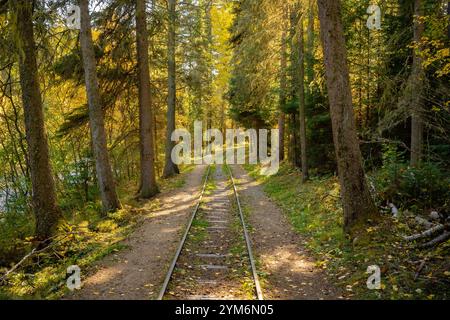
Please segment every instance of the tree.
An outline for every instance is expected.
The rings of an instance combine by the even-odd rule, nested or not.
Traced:
[[[283,27],[281,43],[281,55],[280,72],[280,84],[279,107],[278,125],[279,131],[279,156],[281,162],[285,159],[285,125],[286,117],[285,113],[287,96],[286,98],[287,90],[287,73],[286,75],[287,67],[287,30],[288,10],[288,6],[285,4],[283,7],[283,17],[284,15],[283,23]]]
[[[344,215],[344,230],[348,233],[353,233],[358,225],[364,223],[367,218],[376,216],[377,210],[371,197],[366,180],[362,162],[362,158],[356,131],[355,118],[354,118],[346,47],[341,16],[341,1],[318,0],[319,16],[321,31],[321,36],[324,54],[326,79],[330,105],[335,149],[337,161]]]
[[[168,8],[168,15],[169,19],[168,26],[167,48],[168,52],[168,92],[167,115],[166,149],[165,152],[165,166],[163,174],[163,178],[167,178],[179,174],[178,166],[172,161],[171,154],[174,144],[171,138],[172,134],[175,129],[176,107],[176,0],[167,0]]]
[[[300,153],[299,136],[299,130],[298,107],[300,95],[299,90],[301,80],[298,73],[299,68],[298,45],[296,37],[300,16],[299,15],[299,3],[296,2],[290,6],[290,32],[289,36],[290,42],[290,83],[290,109],[289,107],[291,121],[290,126],[290,132],[291,136],[290,145],[290,158],[292,165],[301,167],[299,155]]]
[[[448,1],[447,4],[447,17],[448,15],[447,19],[448,21],[447,32],[447,36],[450,41],[450,1]]]
[[[151,197],[158,193],[158,188],[156,182],[154,162],[154,139],[153,135],[154,129],[154,118],[150,92],[149,58],[148,51],[149,46],[148,41],[148,36],[146,16],[146,0],[136,0],[136,29],[137,47],[138,69],[139,102],[140,124],[140,168],[141,172],[140,191],[140,196],[146,199]]]
[[[57,200],[54,182],[49,157],[49,150],[47,136],[45,130],[43,106],[39,83],[33,25],[33,1],[21,0],[15,1],[13,5],[15,9],[13,13],[15,20],[14,24],[16,31],[18,43],[19,59],[20,82],[22,93],[22,98],[24,110],[26,135],[32,188],[32,203],[36,226],[35,233],[37,240],[42,241],[48,240],[53,234],[61,216],[61,212],[57,205]]]
[[[304,83],[305,79],[305,64],[304,41],[303,18],[301,15],[299,22],[297,34],[298,38],[297,40],[298,52],[298,77],[299,79],[298,84],[297,93],[299,104],[300,139],[301,155],[302,181],[304,182],[308,180],[309,176],[308,172],[307,153],[306,121],[305,108],[305,87]]]
[[[420,43],[425,29],[424,24],[421,20],[423,16],[422,0],[415,0],[414,5],[414,42],[417,47],[414,51],[413,56],[413,62],[412,71],[407,86],[406,94],[409,95],[411,112],[411,166],[418,166],[421,160],[423,151],[423,121],[422,117],[424,85],[425,74],[423,68],[423,60],[421,56]]]
[[[100,191],[104,212],[109,212],[117,210],[121,207],[118,197],[117,197],[115,184],[109,158],[104,121],[104,116],[100,96],[96,68],[96,61],[92,37],[91,24],[89,12],[89,0],[80,0],[81,29],[80,38],[83,61],[85,80],[89,109],[89,118],[91,133],[93,153],[96,163],[96,171],[98,184]]]

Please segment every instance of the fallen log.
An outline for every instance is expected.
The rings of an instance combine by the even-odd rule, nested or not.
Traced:
[[[436,225],[420,233],[419,233],[409,236],[404,237],[405,240],[408,241],[412,241],[420,239],[429,237],[445,229],[445,225],[439,224],[440,225]]]
[[[440,235],[432,240],[419,246],[419,248],[429,248],[435,246],[448,240],[449,238],[450,240],[450,231],[446,231]]]
[[[0,278],[0,284],[6,281],[6,280],[10,274],[11,274],[17,269],[26,261],[31,257],[43,253],[48,250],[54,247],[70,236],[73,235],[80,234],[82,233],[76,232],[72,232],[68,233],[62,238],[56,241],[53,240],[57,237],[53,237],[47,240],[48,241],[52,241],[47,246],[40,249],[36,248],[35,248],[30,252],[26,255],[17,263],[10,269],[5,272]]]
[[[427,228],[431,228],[436,225],[435,224],[419,216],[417,216],[416,215],[415,220],[417,223],[422,225],[426,227]]]
[[[414,276],[414,281],[416,281],[424,267],[425,267],[426,261],[426,259],[425,259],[423,260],[422,260]]]

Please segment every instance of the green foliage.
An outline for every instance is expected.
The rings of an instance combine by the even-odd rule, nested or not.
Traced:
[[[53,249],[39,254],[39,265],[32,259],[28,259],[22,266],[8,277],[6,284],[0,285],[0,299],[58,299],[68,292],[65,281],[67,267],[71,265],[77,265],[88,273],[93,263],[112,253],[127,248],[123,242],[134,229],[138,221],[145,215],[149,215],[159,207],[159,201],[155,200],[139,205],[133,202],[133,207],[125,203],[122,209],[112,213],[108,213],[107,217],[102,217],[101,211],[102,207],[100,201],[88,202],[80,201],[77,208],[70,211],[65,210],[66,221],[60,225],[58,232],[53,241]],[[9,268],[11,263],[19,261],[23,256],[31,251],[34,225],[29,213],[27,215],[20,213],[15,214],[8,213],[0,223],[0,231],[2,235],[0,239],[0,270],[1,274]],[[193,167],[187,167],[179,177],[161,181],[162,188],[169,191],[182,186],[174,181],[184,181],[185,173],[190,171]],[[133,190],[124,186],[119,186],[123,191],[123,199],[133,199]],[[200,222],[198,227],[205,228],[204,222]]]
[[[273,115],[277,107],[278,96],[277,91],[278,85],[277,80],[278,66],[274,59],[279,59],[278,52],[274,55],[273,48],[278,45],[283,25],[281,20],[283,5],[281,1],[269,1],[265,0],[260,2],[250,1],[236,2],[234,8],[236,15],[232,29],[232,37],[231,41],[234,47],[232,61],[233,67],[231,74],[228,96],[231,105],[230,116],[245,127],[261,128],[271,126],[274,122]]]
[[[435,209],[442,213],[448,213],[450,208],[450,187],[450,178],[448,172],[441,168],[436,163],[423,163],[418,167],[411,167],[401,159],[401,155],[394,148],[388,148],[384,154],[384,166],[374,175],[375,187],[381,200],[391,202],[403,209],[409,209],[415,211],[422,211],[425,209]]]
[[[301,184],[301,174],[297,169],[284,164],[276,176],[259,176],[259,168],[255,166],[246,166],[250,174],[260,182],[268,196],[278,204],[289,219],[295,231],[299,233],[301,242],[316,258],[316,266],[325,271],[336,285],[342,288],[345,297],[361,299],[448,299],[448,256],[450,248],[448,244],[426,251],[417,250],[409,243],[404,242],[402,236],[416,231],[405,223],[394,220],[389,217],[384,217],[380,224],[367,225],[359,237],[349,242],[342,230],[342,211],[339,195],[339,185],[335,177],[314,178],[307,183]],[[377,265],[381,268],[382,276],[381,290],[368,290],[366,286],[368,275],[366,271],[369,265]],[[423,260],[427,261],[423,275],[415,279],[415,270]]]
[[[29,212],[22,212],[15,211],[7,213],[0,213],[0,267],[8,265],[23,256],[26,251],[30,249],[30,243],[26,240],[33,235],[34,227],[34,220]]]

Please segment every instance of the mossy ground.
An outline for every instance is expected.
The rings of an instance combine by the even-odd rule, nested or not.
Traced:
[[[337,285],[345,289],[348,297],[359,299],[448,299],[450,291],[450,262],[449,257],[450,247],[448,243],[433,249],[421,250],[414,248],[414,243],[406,243],[402,236],[416,232],[409,226],[407,218],[394,219],[387,215],[383,216],[381,224],[373,223],[365,227],[358,239],[351,241],[343,232],[343,217],[339,194],[339,184],[335,176],[314,178],[302,185],[299,170],[284,164],[277,175],[267,177],[259,175],[257,166],[244,166],[251,176],[261,183],[268,196],[277,203],[289,219],[295,230],[306,238],[305,246],[317,258],[317,266],[325,270]],[[366,283],[368,278],[367,267],[375,264],[381,268],[381,290],[369,290]],[[425,261],[421,272],[417,274],[418,267]]]
[[[89,203],[80,208],[65,213],[65,220],[60,227],[52,248],[29,259],[0,285],[0,299],[58,299],[68,292],[66,285],[66,271],[69,266],[77,264],[83,271],[88,273],[93,264],[109,254],[117,252],[126,248],[123,242],[133,231],[140,220],[146,216],[151,216],[152,212],[160,206],[157,198],[147,201],[141,201],[136,198],[136,186],[130,183],[118,185],[118,190],[123,206],[121,210],[109,214],[105,217],[101,215],[101,205],[99,201]],[[170,179],[157,181],[162,192],[180,188],[185,184],[186,174],[192,170],[194,166],[182,167],[183,173]],[[28,253],[32,248],[31,240],[28,244],[22,242],[21,247],[27,247]],[[10,267],[0,269],[1,275]]]

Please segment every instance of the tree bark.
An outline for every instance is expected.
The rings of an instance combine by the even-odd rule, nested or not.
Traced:
[[[163,174],[163,178],[167,178],[180,173],[177,165],[172,162],[171,155],[172,150],[175,145],[171,138],[172,133],[175,129],[176,105],[176,28],[176,0],[168,0],[168,13],[169,17],[168,28],[168,96],[167,123],[166,141],[165,162],[165,166]]]
[[[414,41],[418,47],[418,48],[414,50],[413,57],[413,63],[412,72],[409,81],[407,93],[411,95],[411,105],[410,105],[412,113],[411,118],[411,166],[419,166],[422,159],[423,147],[423,120],[422,115],[424,78],[425,76],[422,64],[423,60],[420,55],[420,44],[424,31],[424,25],[420,18],[423,17],[423,9],[421,0],[415,0],[414,5]]]
[[[290,96],[292,101],[299,98],[299,85],[300,81],[298,69],[298,51],[296,47],[297,45],[295,36],[297,31],[297,27],[299,22],[299,3],[291,5],[290,10],[290,73],[291,77]],[[292,164],[297,167],[301,167],[301,161],[299,155],[301,148],[299,145],[300,138],[299,137],[299,120],[295,112],[292,116],[292,125],[291,127],[293,139],[292,152],[291,154],[292,158]]]
[[[300,132],[299,134],[300,138],[301,158],[302,182],[306,182],[309,178],[307,158],[307,147],[306,126],[305,103],[305,87],[304,83],[305,79],[305,68],[304,39],[303,22],[303,18],[300,18],[299,23],[297,35],[298,37],[297,41],[298,51],[298,89],[299,111]]]
[[[450,1],[448,1],[447,4],[447,17],[448,23],[447,32],[448,40],[450,40]]]
[[[96,71],[96,63],[92,37],[90,16],[89,13],[89,0],[80,0],[81,26],[80,39],[83,61],[86,87],[89,109],[89,118],[93,152],[96,163],[96,172],[104,213],[115,211],[121,207],[116,192],[115,184],[109,158],[104,121],[104,116],[100,99],[98,81]]]
[[[28,148],[29,161],[32,189],[32,205],[35,218],[35,235],[38,241],[47,241],[53,234],[61,216],[61,212],[57,205],[57,200],[54,181],[50,164],[48,143],[45,128],[43,106],[39,83],[35,43],[33,25],[33,1],[21,0],[14,3],[16,10],[15,15],[17,20],[15,24],[16,28],[19,51],[19,64],[20,80],[24,110],[26,137]]]
[[[314,9],[314,0],[309,0],[307,32],[307,51],[305,56],[305,60],[307,68],[307,81],[308,85],[306,89],[307,93],[311,96],[312,94],[311,85],[313,81],[314,83],[315,77],[315,73],[314,69],[315,61],[314,51],[315,47],[315,29],[314,22],[315,24]]]
[[[146,14],[146,0],[136,0],[136,32],[138,67],[139,81],[138,79],[139,95],[140,127],[140,167],[141,173],[140,180],[140,197],[146,199],[150,198],[159,192],[156,182],[155,166],[154,141],[153,135],[154,131],[154,120],[153,109],[150,92],[149,56],[148,51],[149,47]]]
[[[279,156],[281,162],[285,159],[285,138],[286,116],[284,110],[286,105],[287,83],[287,74],[286,76],[287,68],[287,28],[288,12],[286,4],[283,7],[284,13],[284,17],[283,30],[281,42],[281,53],[280,76],[280,85],[279,108],[278,124],[279,132]]]
[[[352,234],[360,224],[364,224],[368,218],[377,217],[377,211],[368,188],[362,163],[362,157],[357,136],[353,109],[346,49],[343,26],[341,19],[341,1],[318,0],[319,14],[321,29],[321,36],[324,54],[326,78],[331,112],[333,135],[338,167],[344,216],[344,228],[345,232]]]

